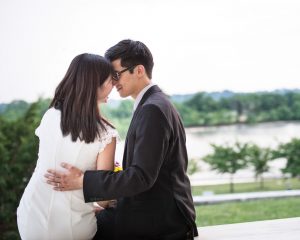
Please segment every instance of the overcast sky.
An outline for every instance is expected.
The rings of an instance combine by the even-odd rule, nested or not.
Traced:
[[[56,86],[64,75],[72,59],[80,53],[87,52],[103,55],[106,49],[123,39],[128,38],[144,42],[153,53],[155,65],[153,75],[153,82],[158,84],[167,94],[182,94],[200,91],[221,91],[226,89],[236,91],[249,92],[263,90],[272,90],[280,88],[300,88],[300,1],[296,0],[231,0],[104,0],[0,0],[0,57],[0,102],[9,102],[14,99],[33,101],[40,97],[52,97]],[[114,90],[110,97],[118,99],[118,95]]]

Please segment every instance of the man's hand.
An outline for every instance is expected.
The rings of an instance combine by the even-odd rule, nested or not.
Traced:
[[[71,165],[66,163],[63,163],[60,165],[68,171],[64,172],[49,169],[45,175],[44,175],[47,180],[47,183],[54,186],[53,190],[60,191],[64,191],[82,189],[83,185],[83,176],[84,176],[83,172],[79,169]]]

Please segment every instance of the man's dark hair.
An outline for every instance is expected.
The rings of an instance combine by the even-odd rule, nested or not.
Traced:
[[[111,62],[115,60],[120,59],[121,61],[121,66],[125,67],[129,67],[137,65],[143,65],[146,71],[147,75],[151,80],[152,76],[152,71],[154,64],[152,55],[150,51],[147,46],[143,43],[139,41],[135,41],[128,39],[121,41],[107,50],[105,54],[105,57],[111,61]],[[134,70],[130,70],[131,74]]]
[[[77,56],[73,59],[64,77],[57,87],[55,92],[55,96],[49,106],[61,110],[61,129],[64,136],[70,134],[73,142],[78,138],[88,143],[93,142],[97,136],[100,136],[99,125],[102,130],[106,130],[101,118],[97,103],[97,90],[113,72],[112,64],[104,57],[97,55],[85,53]]]

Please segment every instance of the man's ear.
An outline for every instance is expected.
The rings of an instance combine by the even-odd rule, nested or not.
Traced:
[[[145,73],[145,69],[143,65],[137,65],[136,70],[137,68],[137,73],[139,78],[140,77],[144,76],[146,72]]]

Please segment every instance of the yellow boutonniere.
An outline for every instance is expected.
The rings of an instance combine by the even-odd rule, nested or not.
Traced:
[[[123,170],[123,169],[118,162],[115,162],[114,171],[114,172],[118,172]]]

